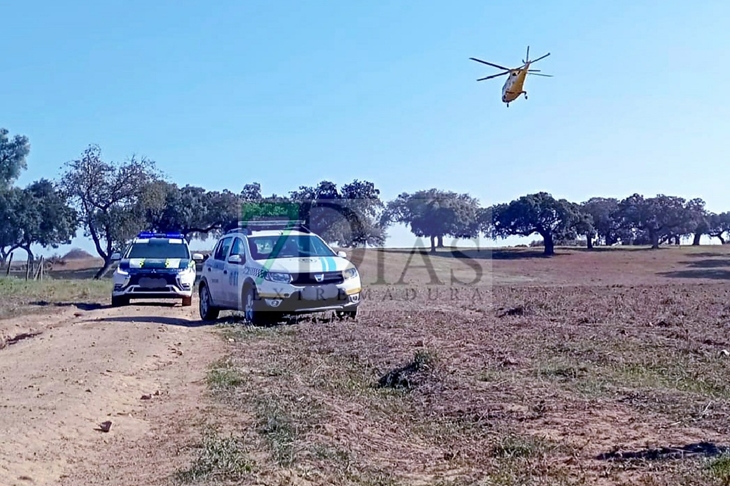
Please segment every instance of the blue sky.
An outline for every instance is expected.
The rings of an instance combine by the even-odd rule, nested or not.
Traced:
[[[730,73],[726,60],[730,3],[725,1],[493,2],[466,0],[455,2],[330,2],[154,1],[59,2],[30,0],[3,5],[0,125],[30,138],[31,152],[20,186],[42,177],[58,177],[62,164],[80,155],[89,143],[99,144],[106,159],[121,160],[135,153],[155,160],[171,181],[237,191],[247,182],[261,182],[264,193],[282,193],[326,179],[342,184],[358,179],[372,180],[388,200],[402,192],[435,187],[470,193],[486,205],[542,190],[579,202],[595,195],[625,197],[634,192],[705,198],[709,210],[730,210],[727,173],[730,102],[723,90]],[[506,107],[500,100],[503,77],[478,83],[476,79],[499,71],[467,59],[473,56],[507,66],[519,66],[529,43],[532,59],[551,51],[551,56],[534,65],[554,78],[527,78],[528,100],[520,99]],[[412,244],[407,231],[395,232],[392,244]],[[73,242],[90,250],[89,243]]]

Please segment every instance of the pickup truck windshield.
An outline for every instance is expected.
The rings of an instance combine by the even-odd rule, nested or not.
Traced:
[[[260,236],[248,237],[250,251],[253,259],[280,258],[315,257],[337,256],[323,241],[316,237],[307,235],[292,235],[288,236],[272,235],[270,236]],[[278,253],[275,254],[271,252],[278,246]]]
[[[165,239],[152,239],[148,242],[138,242],[133,244],[126,258],[133,259],[141,258],[150,259],[166,259],[170,258],[191,259],[187,246],[183,243],[172,243]]]

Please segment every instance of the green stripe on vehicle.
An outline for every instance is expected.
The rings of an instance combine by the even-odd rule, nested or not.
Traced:
[[[277,241],[269,256],[263,266],[263,271],[259,275],[256,282],[258,286],[262,281],[264,279],[264,275],[269,271],[285,242],[287,238],[291,233],[291,228],[283,229],[283,234]]]

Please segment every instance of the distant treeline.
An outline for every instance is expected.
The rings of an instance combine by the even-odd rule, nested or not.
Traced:
[[[302,219],[328,242],[343,247],[383,246],[386,240],[388,228],[394,224],[405,224],[415,236],[429,238],[432,251],[442,246],[445,237],[464,239],[482,236],[496,240],[513,235],[526,236],[539,235],[545,255],[553,255],[555,245],[583,241],[590,249],[595,245],[649,245],[654,249],[665,243],[678,243],[682,237],[693,236],[693,244],[699,244],[702,235],[718,238],[723,243],[730,226],[730,213],[715,214],[706,210],[704,201],[660,194],[649,198],[636,193],[622,199],[595,197],[581,203],[556,198],[546,192],[524,195],[510,202],[485,206],[468,194],[433,188],[400,195],[393,200],[383,201],[374,182],[356,180],[339,187],[331,181],[322,181],[314,186],[302,186],[286,195],[263,195],[260,184],[248,183],[235,190],[209,191],[201,187],[171,183],[158,171],[154,162],[145,158],[132,157],[120,163],[103,160],[99,146],[91,145],[77,159],[66,163],[60,180],[41,179],[23,188],[14,185],[26,165],[30,147],[27,137],[16,135],[11,138],[7,130],[0,128],[0,261],[4,262],[13,249],[24,249],[32,259],[31,245],[56,248],[71,241],[79,227],[94,243],[96,251],[106,263],[96,276],[101,277],[111,265],[111,253],[121,249],[141,230],[182,232],[188,239],[216,237],[244,220],[272,216]]]

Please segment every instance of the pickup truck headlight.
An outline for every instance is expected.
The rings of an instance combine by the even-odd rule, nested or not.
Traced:
[[[283,283],[289,283],[293,280],[291,274],[283,272],[267,272],[265,278],[267,280],[272,282]]]
[[[344,269],[343,275],[346,280],[358,277],[359,273],[355,267],[350,267],[345,270]]]

